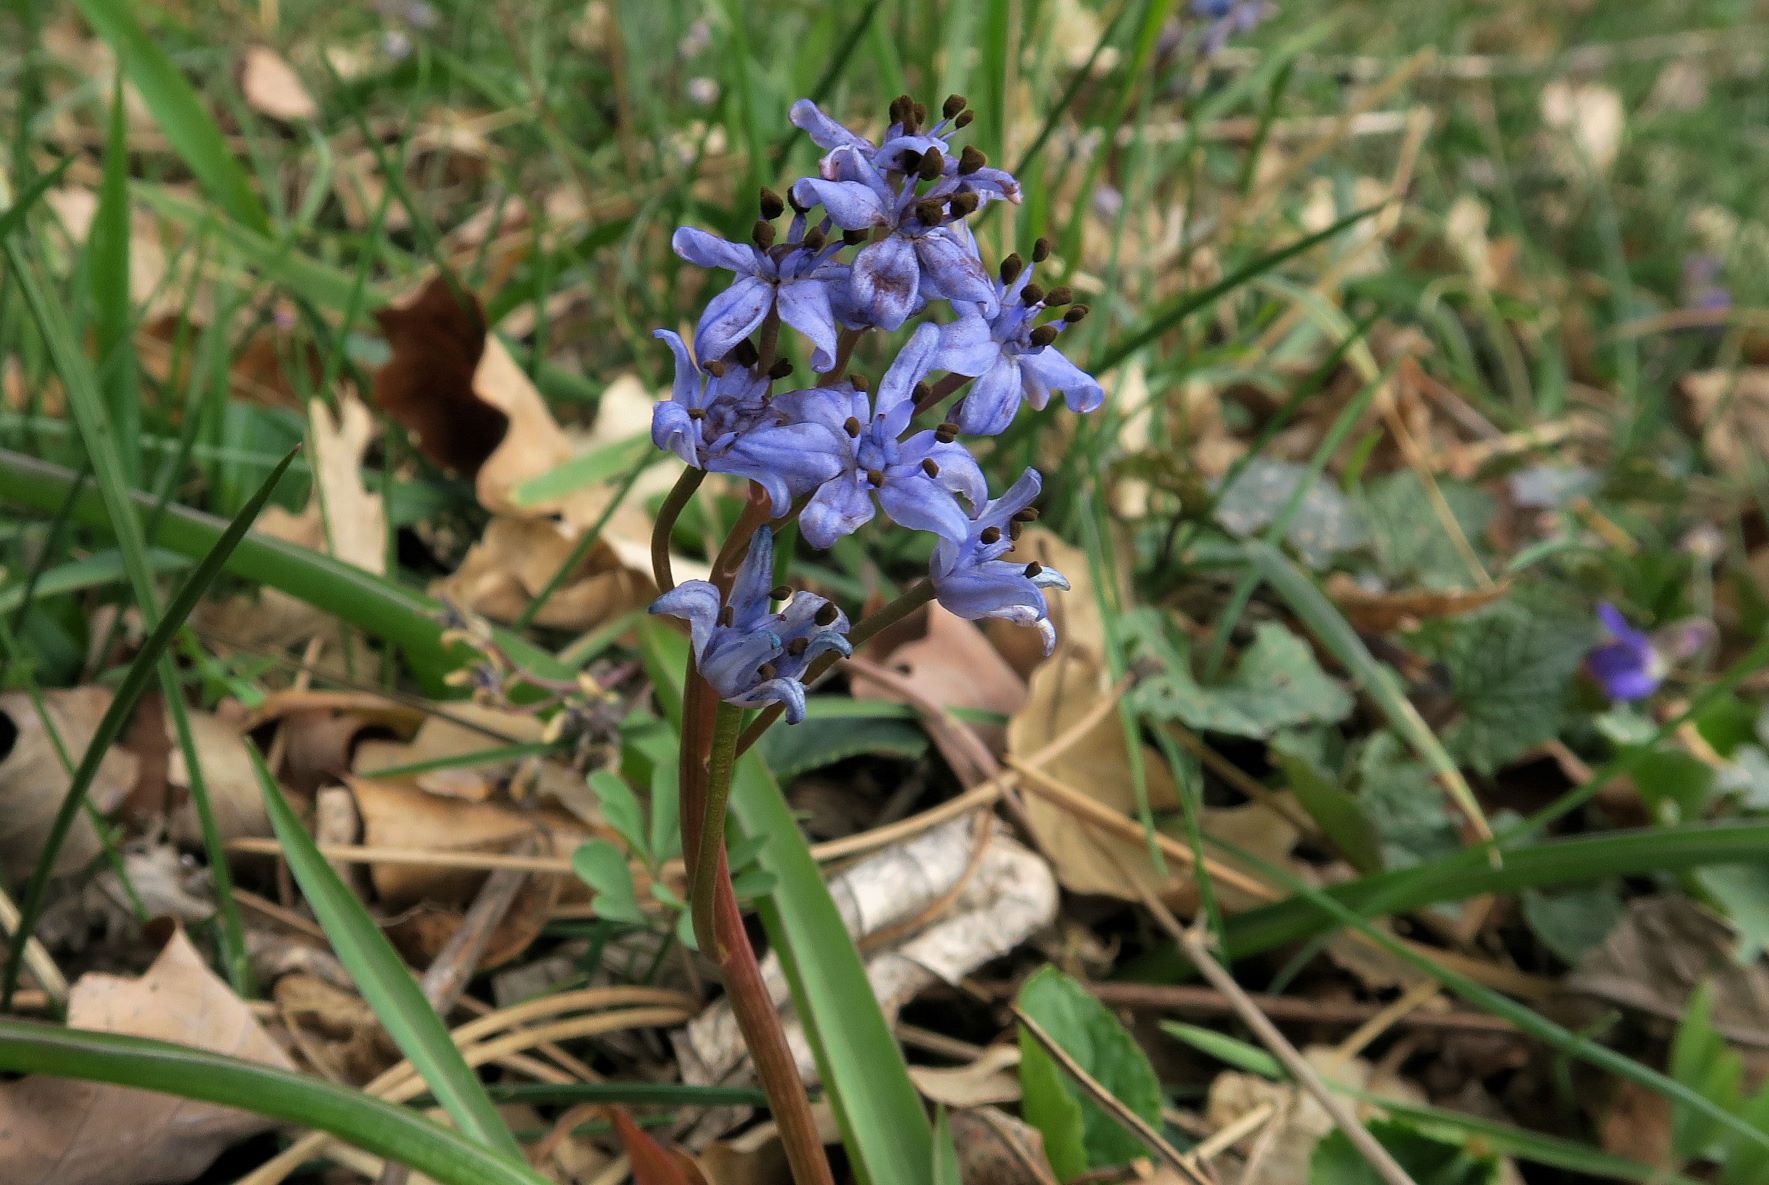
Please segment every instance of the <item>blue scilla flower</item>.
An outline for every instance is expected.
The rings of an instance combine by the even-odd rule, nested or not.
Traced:
[[[1610,699],[1620,702],[1638,701],[1654,694],[1677,662],[1687,659],[1713,643],[1715,632],[1712,622],[1696,619],[1681,621],[1651,635],[1632,626],[1615,606],[1604,603],[1597,605],[1597,615],[1609,637],[1586,657],[1585,668]]]
[[[953,302],[959,318],[943,328],[936,366],[977,379],[953,417],[962,432],[979,435],[1000,434],[1012,421],[1023,400],[1039,410],[1046,406],[1052,392],[1061,392],[1071,410],[1082,413],[1094,411],[1104,402],[1102,386],[1054,347],[1060,332],[1087,315],[1086,305],[1071,305],[1072,293],[1064,286],[1047,292],[1031,282],[1034,267],[1024,264],[1016,253],[1002,262],[999,280],[992,285],[996,298],[994,311],[982,303]],[[1039,324],[1039,315],[1071,304],[1062,315]],[[1041,239],[1033,254],[1033,264],[1045,258],[1048,247]]]
[[[988,199],[1019,200],[1019,186],[1008,174],[987,168],[981,153],[969,148],[953,160],[947,138],[958,125],[964,101],[956,96],[947,102],[948,117],[923,134],[918,129],[925,112],[902,97],[892,104],[893,124],[885,142],[876,146],[830,119],[805,100],[794,106],[794,118],[820,144],[832,146],[819,165],[820,176],[796,181],[790,192],[796,206],[822,205],[830,220],[845,232],[872,236],[852,261],[846,314],[857,327],[898,328],[930,299],[960,300],[982,304],[994,311],[996,295],[964,219]]]
[[[689,623],[692,649],[698,670],[723,700],[748,709],[781,703],[789,723],[797,723],[804,716],[805,692],[802,680],[810,663],[827,652],[849,656],[848,620],[838,607],[822,597],[804,590],[772,589],[773,536],[765,525],[757,530],[727,597],[710,581],[690,580],[657,598],[649,608],[652,614],[676,617]],[[778,612],[770,609],[771,600],[787,601]]]
[[[1057,570],[1034,563],[1015,563],[1001,558],[1012,549],[1021,524],[1037,517],[1031,505],[1042,487],[1038,471],[1029,468],[1001,497],[988,502],[971,524],[963,540],[942,539],[936,547],[930,565],[930,574],[939,604],[957,616],[971,620],[997,618],[1038,629],[1047,656],[1054,649],[1055,637],[1043,589],[1053,587],[1068,590],[1069,582]]]
[[[755,224],[753,244],[736,244],[707,232],[687,227],[676,230],[671,245],[679,256],[701,267],[731,271],[738,277],[733,284],[709,303],[696,328],[696,345],[703,359],[720,359],[761,325],[769,312],[777,310],[781,320],[804,335],[813,345],[812,366],[821,373],[834,367],[838,328],[832,305],[832,291],[846,292],[849,268],[833,258],[843,248],[842,240],[828,241],[828,224],[810,228],[803,213],[796,213],[784,241],[776,243],[772,220],[782,213],[785,205],[779,196],[764,190],[761,199],[762,218]]]
[[[659,329],[653,335],[664,340],[675,355],[676,369],[671,396],[654,407],[651,436],[657,447],[674,452],[691,467],[747,478],[760,484],[768,494],[774,516],[786,513],[792,498],[816,488],[841,472],[822,427],[791,423],[769,397],[773,376],[754,369],[753,348],[747,365],[737,359],[700,366],[679,334]]]
[[[884,375],[874,395],[853,381],[781,394],[772,403],[798,425],[822,429],[827,435],[825,448],[839,470],[820,485],[802,511],[799,522],[804,538],[817,548],[826,548],[872,519],[877,504],[897,524],[961,540],[969,529],[970,517],[956,498],[960,494],[975,508],[986,499],[986,483],[974,457],[954,441],[951,426],[921,431],[901,440],[914,415],[917,396],[938,347],[939,329],[927,324],[920,326]]]

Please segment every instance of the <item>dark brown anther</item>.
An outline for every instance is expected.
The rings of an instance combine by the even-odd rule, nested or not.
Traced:
[[[902,123],[909,120],[913,111],[913,101],[908,94],[899,94],[889,105],[888,112],[890,120],[894,123]]]
[[[990,526],[982,531],[979,536],[979,541],[986,546],[991,546],[999,542],[1002,536],[1002,530],[996,526]]]
[[[869,482],[875,487],[881,487],[885,481],[885,475],[882,470],[875,468],[871,468],[866,471],[866,475]]]
[[[924,458],[921,464],[921,468],[925,474],[931,478],[938,478],[940,471],[939,465],[931,458]]]
[[[781,357],[769,368],[768,377],[773,380],[783,379],[793,373],[794,367],[790,360]]]
[[[728,627],[734,626],[734,617],[735,619],[734,607],[726,605],[721,608],[718,618],[718,622],[721,626]]]
[[[766,662],[757,667],[757,675],[764,680],[771,680],[775,678],[778,672],[775,664],[771,662]]]
[[[861,429],[861,424],[857,417],[849,416],[843,423],[844,432],[851,438],[856,438],[860,435]]]
[[[1023,523],[1037,521],[1040,516],[1040,511],[1035,507],[1028,506],[1015,513],[1013,517],[1014,521],[1022,522]]]
[[[1009,526],[1009,532],[1011,541],[1017,543],[1023,530],[1023,524],[1016,521],[1010,521]]]
[[[930,147],[921,157],[918,163],[918,175],[922,181],[931,181],[941,176],[944,170],[945,162],[944,156],[937,147]]]
[[[939,424],[935,430],[936,439],[941,443],[950,443],[954,441],[959,432],[959,426],[955,423],[947,421]]]
[[[953,123],[954,128],[961,130],[967,127],[974,119],[974,111],[966,110],[961,112],[954,118]]]
[[[864,229],[843,231],[841,238],[844,244],[851,246],[865,242],[869,237],[869,232]]]
[[[1046,293],[1045,302],[1047,307],[1059,307],[1073,303],[1074,293],[1072,287],[1065,285],[1060,285]]]
[[[967,99],[962,95],[954,93],[948,96],[942,106],[942,114],[945,119],[953,119],[962,112],[968,104]]]
[[[1064,321],[1071,324],[1076,323],[1086,318],[1090,312],[1090,307],[1084,304],[1077,304],[1067,310],[1062,317]]]
[[[759,194],[759,209],[762,217],[771,220],[777,218],[784,212],[785,206],[784,201],[780,194],[766,187],[761,187]]]
[[[801,215],[807,213],[810,207],[802,203],[797,197],[793,189],[789,188],[786,194],[786,200],[792,210],[797,214]]]
[[[736,359],[741,366],[748,367],[754,367],[759,360],[759,353],[753,342],[746,338],[739,341],[730,351],[730,355]]]
[[[1042,566],[1038,562],[1034,561],[1027,564],[1024,573],[1027,578],[1035,578],[1041,574],[1043,570]]]
[[[721,360],[713,360],[705,363],[703,369],[710,375],[716,378],[722,377],[725,373],[726,369],[725,363]]]
[[[1033,262],[1037,263],[1045,260],[1051,255],[1051,244],[1047,238],[1041,237],[1034,244],[1032,255]]]
[[[793,657],[800,657],[808,650],[810,639],[802,636],[793,639],[787,646],[787,653]]]
[[[913,109],[912,113],[915,126],[919,127],[926,122],[928,113],[926,105],[923,103],[917,102],[913,104]]]
[[[1044,290],[1038,285],[1034,283],[1028,283],[1022,291],[1022,301],[1025,305],[1030,306],[1038,304],[1045,296]]]
[[[686,414],[691,421],[699,421],[704,419],[707,414],[706,410],[702,408],[689,408]]]
[[[902,152],[899,161],[901,170],[906,175],[916,174],[920,168],[924,159],[923,154],[916,150],[907,149]]]
[[[973,146],[966,146],[961,153],[958,171],[961,175],[968,175],[976,172],[987,164],[986,155],[980,150]]]
[[[1001,282],[1005,285],[1013,283],[1024,269],[1024,261],[1018,253],[1011,253],[1001,261],[999,272]]]
[[[782,584],[770,590],[770,599],[777,601],[783,601],[788,600],[791,596],[793,591],[790,586]]]
[[[940,199],[927,199],[915,204],[915,215],[925,226],[932,227],[942,225],[945,220],[945,205]]]
[[[924,404],[932,398],[932,387],[924,381],[918,381],[912,389],[912,399],[915,405],[919,407]]]
[[[752,226],[752,240],[760,247],[767,248],[773,245],[776,235],[774,226],[766,220],[758,219]]]
[[[966,217],[975,211],[981,202],[976,192],[964,191],[953,196],[948,203],[951,214],[954,218],[961,218]]]
[[[820,227],[811,227],[805,233],[802,240],[802,244],[805,249],[814,252],[819,251],[826,245],[827,239],[826,232]]]
[[[1058,330],[1056,326],[1047,324],[1036,327],[1029,335],[1030,342],[1037,347],[1047,346],[1053,343],[1058,335]]]
[[[848,380],[851,385],[856,391],[864,393],[870,390],[870,380],[865,374],[855,373],[849,376]]]
[[[839,609],[832,603],[825,603],[816,613],[814,619],[819,626],[827,627],[834,624],[840,613]]]

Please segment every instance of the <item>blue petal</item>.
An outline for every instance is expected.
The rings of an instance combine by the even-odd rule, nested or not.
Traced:
[[[826,150],[844,146],[870,149],[871,143],[831,118],[811,99],[799,99],[792,104],[789,114],[790,121],[797,127],[806,132],[815,143]]]
[[[1002,344],[994,339],[990,322],[972,305],[966,305],[956,321],[941,327],[940,351],[936,363],[937,368],[961,375],[977,376],[982,374],[1000,358]]]
[[[899,436],[907,427],[914,414],[913,388],[924,379],[932,367],[940,347],[941,331],[937,325],[925,322],[917,328],[909,341],[900,350],[879,383],[873,404],[874,417],[883,421],[884,433],[893,438]]]
[[[676,617],[689,622],[694,653],[698,656],[704,653],[722,604],[719,590],[708,581],[690,580],[659,596],[648,609],[651,614]]]
[[[894,234],[864,248],[855,259],[852,270],[851,292],[856,302],[871,323],[885,330],[896,330],[917,310],[921,270],[915,250],[903,236]]]
[[[696,343],[699,354],[709,359],[720,359],[759,326],[773,302],[774,290],[772,284],[744,275],[709,303],[697,326]]]
[[[993,317],[1000,311],[996,289],[973,249],[948,228],[940,228],[915,237],[915,251],[932,292],[946,299],[973,302],[981,306],[985,316]]]
[[[954,495],[920,470],[914,469],[907,473],[895,470],[877,491],[878,501],[888,515],[898,524],[916,530],[927,530],[948,538],[962,540],[967,535],[970,521]]]
[[[773,702],[782,705],[786,722],[791,725],[801,722],[805,714],[805,691],[802,683],[795,679],[780,677],[759,683],[739,696],[727,697],[734,703],[745,708],[762,708]]]
[[[813,345],[812,366],[818,373],[833,369],[837,347],[837,329],[826,282],[820,279],[805,278],[782,283],[779,287],[777,299],[781,320],[804,335]]]
[[[735,626],[742,629],[753,629],[762,620],[771,615],[769,592],[773,586],[773,533],[769,527],[763,525],[755,532],[735,577],[727,603],[733,608]]]
[[[1000,352],[994,364],[980,374],[958,407],[955,420],[962,432],[974,435],[998,435],[1011,424],[1025,393],[1020,359]]]
[[[741,274],[755,274],[757,270],[756,252],[753,247],[730,242],[708,232],[689,227],[677,228],[672,238],[672,249],[682,258],[703,268],[726,270]]]
[[[674,453],[692,467],[701,468],[700,447],[700,431],[683,404],[669,399],[654,406],[651,433],[654,445],[660,449]]]
[[[814,548],[827,549],[838,539],[852,533],[872,518],[875,512],[871,491],[856,474],[844,474],[822,485],[806,505],[800,517],[801,534]]]
[[[1097,381],[1074,364],[1051,345],[1021,356],[1021,366],[1050,390],[1061,392],[1070,409],[1078,413],[1087,413],[1096,410],[1103,402],[1103,389]]]
[[[672,400],[686,407],[695,408],[703,406],[703,378],[685,342],[677,333],[666,329],[653,330],[653,336],[666,342],[675,357],[676,366],[672,389]]]
[[[830,387],[814,387],[779,394],[772,401],[773,408],[795,423],[816,425],[840,436],[843,441],[848,440],[842,425],[851,417],[864,421],[868,414],[866,398],[845,381]],[[851,454],[851,445],[847,449]]]
[[[769,495],[771,514],[776,518],[786,513],[793,498],[815,488],[842,473],[850,454],[845,436],[838,438],[818,424],[797,424],[753,429],[735,438],[722,454],[707,458],[706,469],[745,477],[760,484]]]
[[[821,204],[834,223],[844,230],[862,230],[889,223],[888,213],[879,195],[866,185],[856,181],[834,181],[805,177],[792,186],[793,197],[803,206]]]

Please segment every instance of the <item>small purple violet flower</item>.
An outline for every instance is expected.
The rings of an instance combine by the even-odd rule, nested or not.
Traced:
[[[962,97],[947,100],[943,119],[924,134],[918,130],[926,111],[902,97],[892,103],[893,122],[884,143],[877,146],[836,123],[807,100],[794,104],[793,121],[831,149],[819,164],[821,177],[800,179],[789,191],[796,206],[822,205],[830,219],[845,232],[876,235],[853,259],[846,312],[858,327],[898,328],[930,298],[976,302],[994,314],[997,297],[963,220],[989,199],[1019,200],[1019,186],[1008,173],[986,169],[983,155],[971,147],[952,160],[948,138],[964,114]]]
[[[1205,57],[1214,56],[1232,36],[1248,32],[1277,12],[1277,7],[1266,0],[1192,0],[1190,7],[1194,17],[1206,22],[1200,41],[1200,54]]]
[[[774,544],[770,528],[758,528],[727,598],[710,581],[690,580],[657,598],[650,607],[650,613],[680,618],[689,622],[692,649],[698,669],[723,700],[748,709],[781,703],[788,723],[798,723],[805,714],[805,690],[801,680],[812,661],[826,653],[850,654],[847,617],[827,599],[805,590],[771,589]],[[770,600],[790,597],[782,610],[769,611]]]
[[[653,335],[664,340],[675,354],[676,370],[671,396],[654,406],[651,437],[658,448],[674,452],[692,467],[747,478],[761,484],[768,494],[776,517],[786,512],[793,497],[818,487],[841,472],[821,426],[790,423],[770,398],[771,377],[737,361],[708,362],[703,370],[678,334],[660,328]]]
[[[1073,305],[1060,317],[1038,325],[1036,319],[1041,312],[1071,304],[1073,292],[1062,286],[1048,292],[1031,282],[1034,266],[1024,265],[1017,253],[1003,261],[996,284],[997,308],[992,314],[982,305],[954,302],[960,317],[942,328],[937,366],[954,373],[976,377],[976,383],[957,408],[955,421],[962,432],[994,436],[1009,427],[1023,399],[1037,409],[1045,408],[1052,391],[1062,392],[1069,407],[1077,413],[1092,412],[1103,403],[1103,387],[1056,349],[1053,343],[1065,328],[1087,316],[1087,305]],[[1033,264],[1045,259],[1048,247],[1041,239],[1033,254]]]
[[[1614,702],[1631,702],[1646,698],[1657,690],[1676,663],[1692,656],[1713,643],[1715,631],[1712,623],[1699,619],[1685,620],[1652,634],[1634,628],[1612,604],[1600,603],[1595,610],[1609,637],[1586,657],[1586,670]]]
[[[737,281],[711,301],[698,322],[695,346],[705,359],[719,359],[760,326],[770,311],[777,310],[781,320],[804,335],[813,345],[812,365],[819,373],[835,366],[837,328],[831,292],[847,288],[848,267],[833,258],[843,245],[840,238],[828,243],[828,225],[807,229],[805,215],[796,213],[784,242],[776,244],[771,219],[783,212],[784,204],[778,196],[765,190],[761,198],[763,218],[756,223],[754,244],[736,244],[704,231],[683,226],[674,233],[671,246],[681,258],[704,268],[732,271]]]
[[[805,539],[817,548],[827,548],[874,517],[875,501],[895,522],[912,529],[932,531],[948,539],[963,539],[971,520],[954,495],[961,494],[976,508],[987,498],[986,482],[976,461],[946,428],[923,431],[899,440],[913,419],[918,389],[932,365],[940,334],[936,325],[920,325],[881,380],[873,397],[853,381],[780,394],[772,404],[800,426],[815,426],[826,433],[825,452],[838,471],[818,487],[798,520]]]
[[[1000,558],[1012,550],[1022,523],[1037,518],[1030,505],[1040,492],[1042,479],[1036,470],[1028,468],[1004,495],[987,503],[973,521],[963,541],[941,538],[930,562],[930,574],[940,605],[964,619],[997,618],[1038,629],[1046,656],[1053,651],[1056,637],[1042,589],[1050,587],[1069,589],[1069,583],[1060,572],[1037,563],[1019,564]]]

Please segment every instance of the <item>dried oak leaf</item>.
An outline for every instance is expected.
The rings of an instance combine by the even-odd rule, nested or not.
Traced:
[[[160,1185],[194,1179],[229,1145],[273,1126],[271,1121],[246,1112],[169,1095],[71,1079],[35,1076],[0,1085],[0,1160],[7,1185]],[[76,982],[69,1001],[68,1022],[77,1028],[171,1041],[287,1069],[294,1068],[243,1002],[206,965],[180,929],[169,928],[169,936],[151,968],[137,980],[90,973]]]
[[[241,91],[247,103],[253,110],[277,120],[291,123],[314,119],[320,114],[318,106],[291,65],[273,50],[263,46],[250,46],[245,51],[240,80]]]
[[[22,879],[35,862],[71,780],[53,741],[57,735],[68,753],[79,755],[87,749],[113,696],[104,688],[84,687],[46,693],[42,698],[42,716],[24,691],[0,694],[0,867],[5,876]],[[136,781],[137,759],[120,748],[114,748],[104,757],[87,797],[99,815],[108,815],[122,804]],[[95,858],[102,849],[91,819],[80,813],[62,847],[53,872],[59,875],[73,872]]]
[[[474,380],[487,347],[487,327],[481,307],[472,293],[458,292],[441,277],[433,278],[409,302],[379,310],[374,314],[392,350],[391,358],[374,376],[372,394],[374,404],[409,431],[421,453],[444,471],[472,477],[501,443],[510,423],[506,415],[480,397]]]

